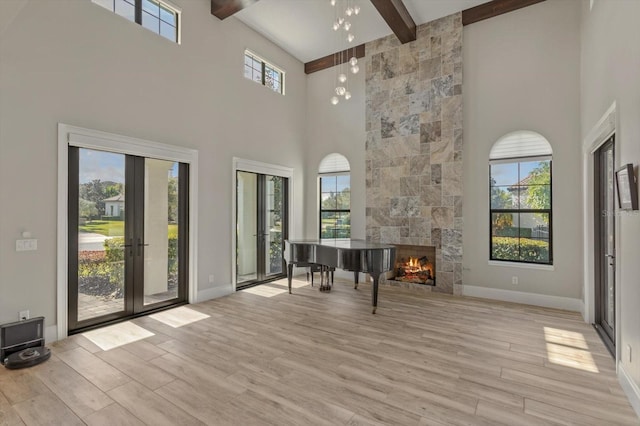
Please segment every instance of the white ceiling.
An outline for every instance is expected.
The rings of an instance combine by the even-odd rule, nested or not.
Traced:
[[[360,14],[351,18],[352,27],[351,31],[357,38],[349,45],[344,38],[345,31],[334,32],[331,27],[335,17],[335,8],[330,5],[329,0],[262,0],[233,15],[304,63],[320,58],[338,51],[383,37],[393,33],[369,0],[351,0],[362,8]],[[489,0],[403,0],[414,21],[419,25],[480,4]]]

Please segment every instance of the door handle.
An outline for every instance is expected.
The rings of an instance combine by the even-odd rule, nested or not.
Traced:
[[[129,244],[124,244],[123,247],[128,247],[129,249],[129,255],[132,255],[133,253],[133,248],[132,250],[133,244],[133,240],[131,237],[129,240]]]
[[[149,244],[146,244],[142,242],[140,238],[138,238],[138,244],[137,242],[138,251],[137,255],[140,256],[141,256],[142,252],[142,247],[149,246]]]

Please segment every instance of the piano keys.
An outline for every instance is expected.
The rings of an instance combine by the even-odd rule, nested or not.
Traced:
[[[286,240],[283,255],[284,259],[287,264],[288,286],[291,295],[293,269],[294,265],[303,266],[315,264],[342,269],[356,273],[363,272],[368,274],[373,278],[372,293],[372,313],[376,313],[379,279],[381,274],[391,270],[394,266],[396,251],[395,246],[367,242],[363,240]]]

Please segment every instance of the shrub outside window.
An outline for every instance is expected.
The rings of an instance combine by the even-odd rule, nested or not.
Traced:
[[[490,163],[490,260],[553,265],[552,236],[552,163],[551,155],[532,155],[530,156],[503,158],[491,158]],[[505,137],[507,143],[497,142],[492,151],[492,157],[503,157],[523,152],[524,139],[531,142],[533,136],[538,138],[539,147],[526,153],[550,153],[550,144],[541,136],[532,132],[523,136],[521,131],[519,140],[513,134]]]
[[[245,78],[252,80],[267,87],[273,91],[284,95],[284,72],[273,65],[265,61],[256,55],[247,50],[246,49],[244,57],[244,74]]]

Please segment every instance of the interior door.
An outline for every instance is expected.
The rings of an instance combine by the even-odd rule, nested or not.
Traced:
[[[95,326],[139,315],[151,311],[186,302],[188,225],[187,221],[188,165],[176,162],[83,148],[69,147],[69,237],[68,306],[69,332],[73,333]]]
[[[285,273],[282,255],[287,229],[287,178],[244,171],[237,171],[236,188],[236,280],[237,288],[250,286],[283,277]]]
[[[611,353],[615,355],[615,313],[616,309],[615,300],[615,229],[616,225],[615,204],[615,138],[613,136],[595,152],[595,172],[595,231],[595,326]]]

